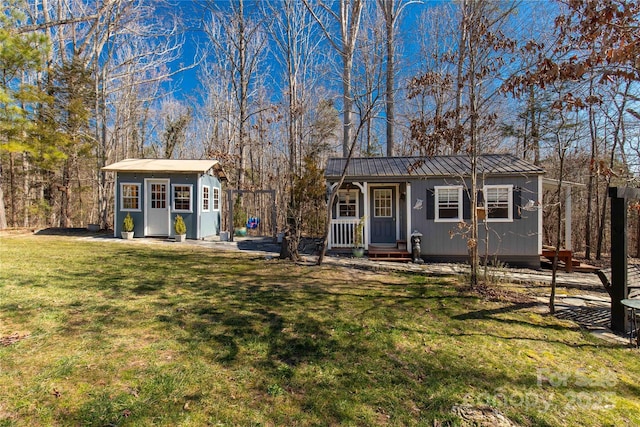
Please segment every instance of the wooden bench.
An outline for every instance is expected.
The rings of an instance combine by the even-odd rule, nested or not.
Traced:
[[[558,256],[558,260],[563,262],[565,266],[565,272],[572,272],[574,263],[571,250],[561,249],[557,251]],[[556,251],[555,249],[547,248],[542,249],[542,256],[552,261],[553,261]],[[579,265],[579,262],[575,262]]]
[[[627,289],[628,293],[626,298],[640,298],[640,265],[632,264],[628,264],[627,269]],[[596,273],[600,279],[607,293],[611,296],[611,268],[607,268],[596,271]]]

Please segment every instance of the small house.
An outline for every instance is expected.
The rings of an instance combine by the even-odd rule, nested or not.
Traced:
[[[176,216],[181,214],[187,227],[186,237],[190,239],[199,239],[219,234],[220,228],[221,184],[226,178],[220,163],[216,160],[131,159],[126,159],[103,168],[103,170],[115,172],[114,223],[114,232],[116,236],[120,235],[123,219],[127,214],[131,215],[135,223],[134,236],[152,236],[169,237],[174,236],[173,224]]]
[[[468,229],[464,224],[470,224],[471,215],[470,188],[471,164],[468,155],[453,156],[352,158],[348,163],[344,182],[338,190],[336,201],[332,209],[328,249],[350,248],[354,246],[354,232],[362,217],[364,224],[363,237],[365,249],[371,253],[397,250],[411,252],[411,234],[421,233],[421,256],[424,260],[436,262],[461,262],[468,259]],[[509,154],[490,154],[478,156],[477,173],[479,232],[478,250],[481,256],[488,255],[491,259],[514,265],[539,268],[542,249],[542,213],[543,169]],[[330,158],[327,164],[325,176],[330,191],[336,188],[346,164],[346,158]]]

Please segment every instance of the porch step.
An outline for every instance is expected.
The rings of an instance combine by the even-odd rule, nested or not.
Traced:
[[[369,245],[368,255],[369,259],[385,261],[404,262],[411,262],[412,260],[411,255],[408,251],[392,247],[376,247]]]

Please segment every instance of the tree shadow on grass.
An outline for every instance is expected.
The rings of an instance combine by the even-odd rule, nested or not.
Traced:
[[[176,364],[158,366],[161,373],[196,360],[227,382],[242,381],[241,388],[251,390],[241,396],[242,402],[274,424],[294,424],[306,413],[328,425],[347,424],[374,425],[382,419],[391,424],[434,424],[433,419],[445,419],[453,404],[460,403],[461,397],[471,393],[482,396],[494,394],[503,387],[520,390],[537,390],[535,370],[526,360],[518,371],[504,371],[491,364],[479,363],[468,346],[474,333],[460,332],[460,325],[472,331],[476,320],[514,323],[529,327],[568,329],[564,327],[501,318],[505,314],[532,306],[513,304],[491,309],[477,309],[476,298],[458,295],[451,286],[405,284],[407,292],[376,277],[365,280],[337,278],[313,279],[305,277],[309,270],[293,267],[285,269],[271,268],[267,261],[222,257],[202,251],[177,251],[138,248],[95,255],[94,259],[107,264],[88,286],[108,299],[103,308],[107,315],[122,319],[142,319],[140,313],[128,313],[125,302],[116,310],[105,305],[117,305],[118,299],[139,299],[157,322],[150,321],[152,332],[165,337],[180,355]],[[150,402],[147,408],[133,407],[148,416],[167,410],[165,398],[143,392],[139,400],[122,393],[122,406],[111,408],[118,401],[105,391],[100,401],[87,401],[83,408],[102,402],[105,414],[95,419],[101,422],[137,402]],[[175,389],[171,390],[171,398],[208,394],[208,385],[192,381],[183,385],[177,371]],[[81,288],[92,268],[85,266],[63,274],[59,281]],[[438,335],[439,322],[448,318],[459,322],[448,327],[458,332]],[[545,424],[533,408],[515,408],[538,425]],[[424,330],[411,327],[426,309],[431,308],[433,317],[426,315],[418,322],[425,325]],[[419,341],[437,337],[437,345],[430,348]],[[225,402],[225,396],[212,396],[231,408],[239,402]],[[123,269],[118,268],[124,262],[132,264]],[[375,330],[366,323],[381,325]],[[518,338],[495,336],[500,340]],[[177,425],[182,415],[174,415]],[[68,309],[79,310],[76,303]],[[165,377],[157,373],[159,383]],[[81,420],[81,414],[70,415]],[[250,371],[245,378],[241,371]]]

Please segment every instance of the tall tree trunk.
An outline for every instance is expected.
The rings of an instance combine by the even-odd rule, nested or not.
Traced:
[[[2,162],[0,162],[0,230],[6,229],[7,227],[6,212],[4,200],[3,184],[3,171]]]
[[[31,200],[30,193],[31,193],[30,188],[30,165],[27,156],[23,154],[22,157],[22,164],[23,178],[22,182],[23,186],[23,227],[30,227],[30,201]]]
[[[67,159],[64,164],[62,172],[62,178],[61,185],[59,189],[61,194],[60,199],[60,207],[59,226],[65,228],[71,227],[71,222],[69,214],[69,209],[71,186],[71,167],[69,163],[71,159]]]
[[[467,75],[468,75],[469,113],[469,130],[470,134],[469,147],[469,151],[471,159],[471,192],[470,196],[471,214],[471,232],[468,244],[470,256],[470,263],[471,269],[470,286],[477,286],[478,282],[479,263],[478,238],[477,196],[478,186],[478,170],[477,166],[478,156],[478,119],[479,115],[478,106],[478,100],[476,82],[476,53],[472,51],[474,47],[471,43],[472,36],[469,34],[460,38],[469,44],[464,49],[469,53],[468,58],[469,62]],[[466,0],[463,3],[463,33],[467,32],[467,25],[475,19],[473,15],[477,12],[474,4],[468,4]],[[462,67],[462,62],[460,64],[459,73]],[[457,111],[458,117],[459,120],[459,111]]]
[[[612,144],[609,160],[609,167],[610,171],[613,171],[615,164],[616,158],[615,154],[617,149],[620,148],[621,152],[624,152],[623,144],[625,139],[620,137],[624,130],[624,113],[628,99],[629,91],[632,83],[628,81],[626,84],[622,99],[621,105],[616,105],[616,107],[618,114],[613,131],[613,146]],[[600,260],[601,259],[606,217],[607,198],[605,193],[605,197],[603,199],[598,236],[596,259]],[[612,173],[607,173],[605,192],[607,191],[611,181]]]
[[[589,125],[591,144],[589,167],[589,175],[587,187],[587,206],[585,224],[585,258],[590,260],[592,256],[592,227],[593,205],[594,183],[594,179],[597,168],[597,132],[595,120],[595,113],[592,105],[590,103],[588,112]],[[590,93],[593,93],[593,79],[590,80]],[[597,192],[597,186],[595,191]]]
[[[396,17],[394,11],[394,6],[395,0],[381,1],[385,19],[386,41],[386,133],[386,152],[389,157],[393,156],[395,146],[394,139],[395,103],[394,81],[395,75],[395,36],[394,25]]]
[[[9,173],[10,195],[11,202],[10,217],[10,223],[12,227],[16,227],[16,213],[18,200],[19,198],[17,194],[15,174],[16,169],[15,166],[15,153],[11,152],[9,154]]]
[[[562,214],[562,188],[565,154],[560,154],[559,177],[557,188],[557,195],[558,199],[557,208],[556,233],[555,240],[555,252],[552,264],[552,273],[551,288],[549,300],[549,310],[551,314],[555,314],[555,299],[557,284],[558,255],[561,245]],[[571,263],[571,260],[567,261]]]
[[[530,112],[531,131],[530,146],[529,148],[533,148],[533,164],[539,166],[540,164],[540,142],[539,119],[537,110],[536,105],[535,92],[535,88],[531,85],[529,94]]]
[[[343,118],[343,157],[347,157],[349,153],[349,142],[351,141],[353,122],[353,102],[351,82],[353,58],[351,56],[344,58],[343,65],[343,103],[344,107]]]
[[[464,70],[465,58],[467,54],[467,44],[469,37],[468,30],[469,20],[467,15],[469,6],[469,0],[463,0],[461,7],[462,11],[461,24],[458,48],[458,55],[456,67],[455,101],[455,106],[454,108],[455,120],[454,124],[458,134],[462,131],[462,117],[462,100],[463,90],[465,86],[464,78]],[[462,137],[457,141],[452,141],[453,152],[450,154],[456,154],[461,148]]]

